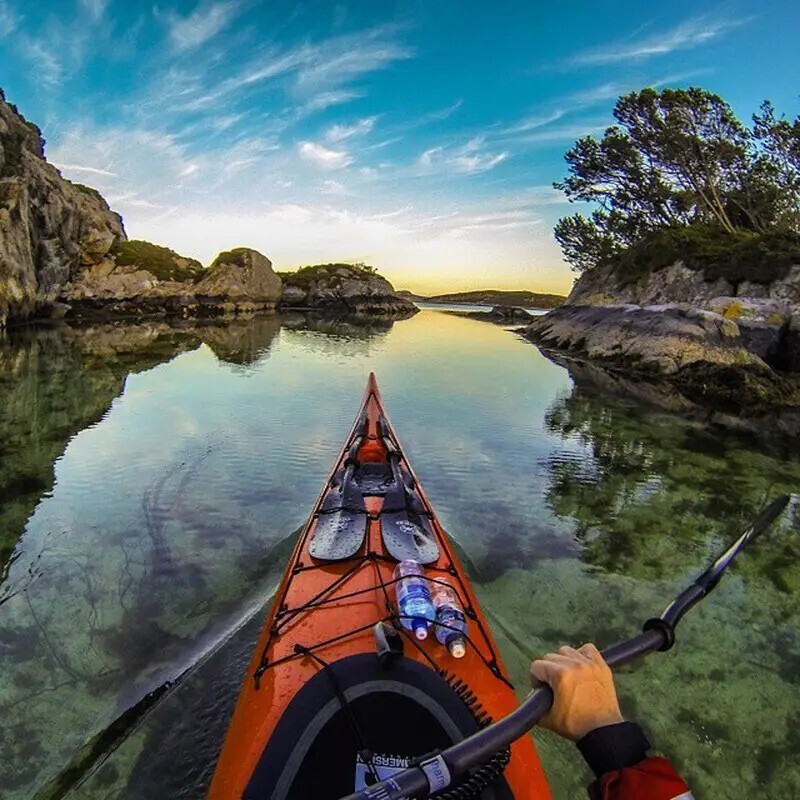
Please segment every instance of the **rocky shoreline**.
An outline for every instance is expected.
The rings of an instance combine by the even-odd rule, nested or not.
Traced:
[[[577,282],[565,305],[533,320],[521,333],[544,350],[624,376],[627,382],[669,385],[688,402],[725,413],[749,416],[800,408],[800,267],[791,267],[770,284],[742,283],[735,287],[723,280],[707,281],[702,274],[678,263],[632,283],[621,281],[612,269],[588,271]]]
[[[67,181],[45,157],[45,143],[40,130],[21,116],[0,91],[0,326],[45,318],[96,319],[170,317],[191,318],[250,315],[282,309],[302,308],[398,319],[413,315],[418,310],[412,302],[398,295],[390,283],[365,265],[326,264],[278,275],[267,257],[253,249],[241,247],[220,253],[207,268],[195,260],[149,242],[128,240],[122,219],[94,189]]]

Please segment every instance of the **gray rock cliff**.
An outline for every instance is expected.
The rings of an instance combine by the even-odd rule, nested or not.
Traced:
[[[44,141],[38,128],[24,119],[13,105],[9,104],[0,89],[0,326],[4,325],[9,317],[24,318],[45,312],[54,304],[62,286],[73,278],[84,267],[100,263],[116,243],[126,238],[121,219],[95,190],[65,180],[53,165],[44,159]]]

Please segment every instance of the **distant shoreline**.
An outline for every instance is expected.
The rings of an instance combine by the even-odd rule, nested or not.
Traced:
[[[472,305],[528,307],[547,309],[558,307],[566,301],[566,297],[562,295],[521,290],[500,290],[489,289],[473,291],[448,293],[430,296],[424,296],[405,290],[397,291],[398,295],[414,302],[422,302],[438,304],[468,304]]]

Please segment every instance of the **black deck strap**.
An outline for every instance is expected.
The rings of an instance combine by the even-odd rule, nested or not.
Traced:
[[[603,726],[592,731],[577,742],[577,746],[589,766],[597,777],[638,764],[645,758],[651,746],[642,730],[637,724],[630,722],[622,722],[615,724]]]

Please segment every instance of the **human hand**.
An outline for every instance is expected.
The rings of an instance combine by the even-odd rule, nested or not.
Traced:
[[[540,725],[566,738],[577,741],[596,728],[624,721],[618,703],[611,670],[594,644],[585,644],[577,650],[567,646],[561,647],[557,654],[551,653],[532,663],[530,672],[533,683],[548,683],[554,691],[554,703],[549,713],[540,721]]]

